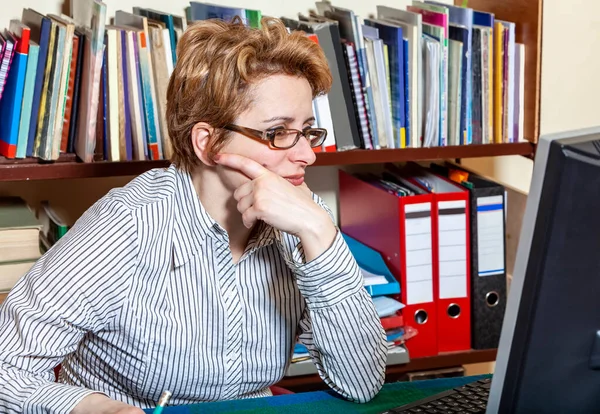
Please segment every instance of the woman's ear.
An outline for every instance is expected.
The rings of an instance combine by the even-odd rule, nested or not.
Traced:
[[[210,142],[215,131],[213,127],[204,122],[196,123],[192,129],[191,135],[192,146],[197,157],[204,165],[212,166],[216,165],[209,156]]]

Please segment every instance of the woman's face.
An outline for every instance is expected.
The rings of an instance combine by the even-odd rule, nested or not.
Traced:
[[[249,107],[238,116],[234,124],[261,131],[278,128],[302,130],[307,127],[313,126],[315,121],[312,105],[312,91],[307,79],[283,75],[273,75],[257,83],[251,92],[253,99]],[[274,149],[267,145],[237,133],[231,132],[231,138],[219,152],[242,155],[259,163],[269,170],[279,175],[295,185],[299,185],[303,182],[306,167],[314,163],[316,156],[307,139],[301,136],[296,145],[288,149]],[[233,190],[249,180],[242,173],[225,169],[223,179]]]

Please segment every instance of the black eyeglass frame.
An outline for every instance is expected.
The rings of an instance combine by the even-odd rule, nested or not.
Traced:
[[[266,144],[275,149],[289,149],[296,145],[302,135],[307,139],[310,134],[317,135],[322,134],[316,144],[313,144],[309,139],[309,144],[314,148],[322,145],[327,135],[327,130],[323,128],[307,128],[303,130],[291,129],[275,129],[262,131],[246,127],[233,124],[227,124],[222,128],[230,131],[239,133],[247,137],[258,140],[260,142]],[[296,133],[295,139],[291,145],[283,147],[275,144],[276,133],[282,133],[280,132]]]

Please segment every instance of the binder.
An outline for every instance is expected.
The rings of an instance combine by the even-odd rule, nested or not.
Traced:
[[[471,350],[470,258],[469,203],[469,191],[456,183],[416,164],[411,163],[401,170],[389,163],[385,168],[410,179],[432,195],[433,254],[434,260],[433,267],[436,309],[437,313],[437,341],[438,353]]]
[[[398,299],[406,306],[401,310],[405,325],[413,327],[418,331],[417,335],[406,342],[411,358],[417,358],[437,355],[437,314],[434,298],[432,216],[432,195],[425,192],[417,195],[400,197],[370,183],[353,176],[343,171],[339,171],[340,215],[340,226],[343,232],[381,253],[391,271],[401,285],[401,293]]]
[[[468,172],[467,184],[470,194],[471,227],[471,304],[472,308],[471,323],[472,349],[492,349],[498,347],[507,298],[505,216],[506,205],[505,188],[501,185]],[[444,167],[436,167],[443,175],[448,175],[448,169]]]

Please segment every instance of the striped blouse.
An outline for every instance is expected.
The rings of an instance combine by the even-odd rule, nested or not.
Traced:
[[[357,265],[339,232],[331,246],[317,258],[305,264],[300,240],[260,222],[237,264],[233,264],[226,231],[207,214],[198,198],[189,175],[173,167],[148,171],[122,188],[113,189],[90,208],[70,231],[19,280],[0,309],[0,412],[68,412],[83,398],[94,391],[142,408],[154,407],[163,389],[173,391],[171,405],[269,395],[269,387],[285,375],[297,337],[306,345],[322,379],[334,390],[346,399],[363,403],[375,396],[384,382],[386,355],[385,335]],[[62,364],[58,383],[54,381],[53,368]],[[318,196],[313,199],[331,214]]]

